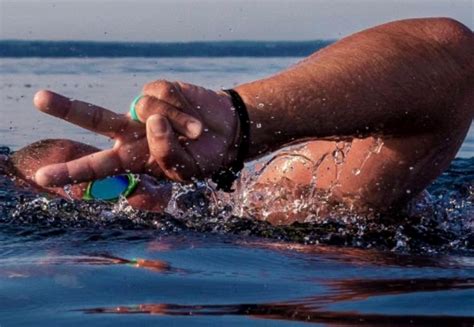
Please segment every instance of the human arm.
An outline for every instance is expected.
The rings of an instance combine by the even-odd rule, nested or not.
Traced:
[[[445,118],[451,115],[457,103],[473,84],[474,68],[474,39],[471,31],[459,23],[449,19],[414,19],[384,24],[352,35],[314,54],[287,70],[265,79],[241,85],[235,88],[247,105],[251,123],[250,139],[251,143],[249,158],[266,153],[292,141],[307,138],[323,139],[328,138],[361,137],[371,134],[398,135],[431,132],[451,122]]]
[[[239,86],[235,88],[246,103],[251,122],[249,160],[291,142],[309,138],[319,139],[360,137],[369,134],[412,134],[433,132],[437,128],[454,122],[444,118],[457,108],[456,103],[473,84],[474,68],[472,58],[474,54],[472,32],[461,24],[448,19],[421,19],[395,22],[375,27],[350,36],[314,54],[295,66],[268,78]],[[129,138],[130,133],[113,132],[121,135],[113,149],[76,162],[42,169],[36,177],[40,184],[63,184],[73,181],[81,181],[127,169],[137,172],[151,169],[155,175],[179,181],[208,177],[220,169],[225,168],[235,159],[241,133],[234,109],[227,94],[185,83],[159,82],[146,85],[144,91],[152,100],[136,108],[147,129],[134,124],[140,133],[139,160],[133,161],[129,151],[136,151],[135,140]],[[182,130],[173,124],[172,116],[166,115],[161,106],[153,105],[157,100],[173,109],[195,114],[202,124],[204,132],[197,138],[182,139]],[[104,134],[97,126],[104,126],[109,132],[109,115],[97,115],[99,119],[88,118],[85,113],[73,107],[77,120],[72,122]],[[64,119],[53,98],[39,109]]]

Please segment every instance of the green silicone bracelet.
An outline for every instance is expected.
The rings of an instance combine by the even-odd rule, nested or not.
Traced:
[[[130,106],[130,115],[132,119],[133,120],[137,122],[141,122],[136,112],[136,105],[138,102],[143,96],[144,95],[140,95],[136,97],[135,97]]]
[[[137,175],[132,174],[128,173],[127,175],[129,182],[129,184],[127,188],[122,194],[125,198],[128,198],[136,189],[139,183],[139,179]]]

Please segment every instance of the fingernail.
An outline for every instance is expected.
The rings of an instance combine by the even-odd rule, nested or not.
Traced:
[[[202,124],[198,121],[194,120],[189,120],[191,121],[187,122],[186,127],[191,136],[196,137],[198,137],[201,133],[202,128]]]
[[[154,134],[162,134],[166,133],[168,128],[167,123],[165,119],[160,119],[156,118],[151,126],[151,129]]]

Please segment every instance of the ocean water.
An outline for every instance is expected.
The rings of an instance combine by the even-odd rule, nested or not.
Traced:
[[[130,209],[125,205],[88,204],[58,199],[48,199],[20,191],[4,176],[0,176],[0,326],[107,326],[148,324],[170,326],[297,326],[311,323],[322,325],[404,326],[413,325],[472,326],[474,322],[473,305],[474,287],[474,133],[472,128],[450,169],[428,188],[432,200],[418,208],[415,216],[365,221],[364,217],[345,215],[337,220],[283,227],[272,227],[265,223],[223,214],[194,216],[155,215]],[[32,105],[32,97],[36,90],[46,88],[120,112],[126,112],[131,99],[139,93],[143,83],[157,79],[181,80],[214,88],[229,87],[269,75],[298,61],[300,57],[126,58],[4,58],[0,60],[0,144],[2,153],[6,153],[43,138],[70,138],[100,147],[111,146],[109,140],[37,112]]]
[[[48,58],[105,57],[109,58],[142,57],[162,58],[167,57],[200,57],[286,57],[307,56],[334,41],[328,40],[298,41],[212,41],[182,42],[160,42],[156,43],[136,42],[102,42],[80,41],[37,41],[15,40],[0,40],[0,57],[21,58],[41,57]]]

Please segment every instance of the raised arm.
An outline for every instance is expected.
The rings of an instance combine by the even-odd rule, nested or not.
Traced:
[[[266,153],[288,143],[304,139],[351,138],[377,134],[388,135],[412,135],[435,133],[437,129],[460,125],[455,120],[466,116],[454,114],[456,110],[470,110],[472,115],[473,108],[459,105],[468,96],[473,96],[474,74],[474,34],[465,26],[450,19],[434,18],[399,21],[375,27],[347,37],[316,53],[289,69],[268,78],[239,86],[235,88],[246,104],[250,120],[250,148],[247,160]],[[87,106],[76,101],[69,101],[55,94],[45,92],[38,94],[35,103],[43,111],[105,135],[111,135],[118,140],[113,148],[72,162],[40,169],[36,177],[40,185],[62,185],[120,173],[126,171],[143,172],[179,181],[208,177],[233,163],[243,133],[229,97],[226,93],[180,82],[157,81],[146,85],[143,90],[144,98],[138,102],[136,109],[141,127],[124,115],[114,115],[102,108]]]
[[[474,76],[474,35],[468,28],[451,19],[414,19],[385,24],[354,34],[316,53],[294,66],[269,78],[238,86],[236,89],[247,105],[251,122],[251,157],[276,148],[286,143],[303,138],[335,138],[364,136],[368,134],[412,134],[433,131],[452,121],[445,119],[473,86]]]

